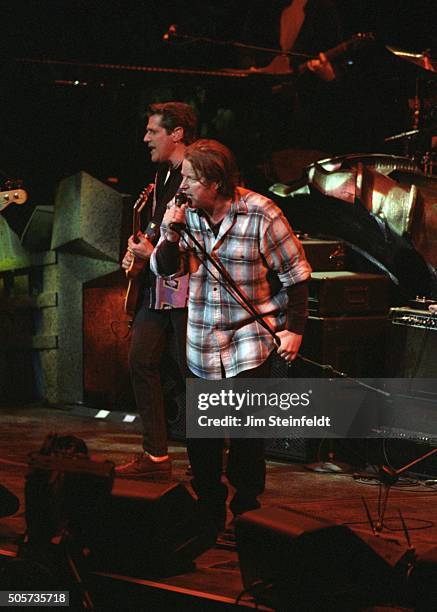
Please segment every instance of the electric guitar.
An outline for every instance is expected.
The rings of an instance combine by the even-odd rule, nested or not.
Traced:
[[[16,204],[20,205],[26,202],[28,197],[26,191],[21,188],[13,189],[14,190],[2,191],[0,193],[0,211],[4,210],[9,204]]]
[[[355,50],[364,43],[375,40],[374,34],[371,31],[366,33],[358,33],[349,39],[326,51],[324,53],[329,62],[331,62],[341,56]],[[297,68],[297,72],[299,75],[303,74],[309,70],[308,66],[308,62],[305,62]]]
[[[290,75],[299,76],[309,71],[308,60],[301,64],[295,68],[290,68],[289,58],[278,50],[278,54],[267,66],[259,68],[252,68],[248,70],[242,70],[241,73],[246,75],[257,74],[276,76],[281,76]],[[324,52],[324,54],[330,62],[350,52],[355,50],[365,43],[375,40],[374,34],[371,31],[366,33],[357,33],[349,39]]]
[[[140,278],[141,274],[148,263],[147,260],[133,256],[132,262],[130,266],[126,271],[126,276],[129,282],[125,298],[124,307],[125,313],[133,317],[136,311],[141,285]],[[142,190],[133,207],[133,226],[132,233],[136,242],[138,242],[137,236],[141,229],[141,212],[151,196],[155,185],[151,183]],[[147,229],[146,234],[152,237]]]

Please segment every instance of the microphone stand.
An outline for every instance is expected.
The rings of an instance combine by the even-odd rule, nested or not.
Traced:
[[[203,36],[197,36],[186,34],[182,34],[177,31],[177,26],[173,24],[163,36],[163,41],[169,41],[172,39],[180,39],[189,42],[199,42],[223,46],[229,46],[242,49],[271,53],[277,56],[280,55],[285,55],[289,57],[295,57],[308,60],[312,59],[316,59],[314,55],[303,53],[288,51],[284,51],[280,49],[259,46],[236,41],[213,39]]]
[[[271,327],[246,296],[241,290],[221,262],[214,259],[198,241],[185,224],[171,223],[169,227],[181,236],[184,231],[205,259],[222,275],[226,283],[222,285],[225,289],[245,310],[251,314],[254,318],[272,337],[277,347],[280,347],[280,339]]]
[[[229,273],[220,261],[214,259],[197,240],[187,226],[183,223],[170,223],[169,228],[182,237],[184,231],[204,257],[223,277],[230,288],[226,284],[222,283],[222,285],[225,289],[242,307],[246,309],[263,328],[267,330],[272,337],[277,347],[280,347],[280,339],[274,331],[240,289]],[[329,364],[322,364],[316,361],[310,359],[298,353],[296,357],[304,362],[315,366],[324,371],[344,379],[349,380],[362,387],[373,391],[379,394],[389,397],[392,394],[358,379],[352,378],[346,373],[338,370]],[[176,195],[176,205],[180,206],[187,201],[185,194],[181,193]],[[211,270],[207,268],[208,272],[212,274]]]
[[[277,347],[280,347],[280,339],[274,331],[244,294],[221,262],[214,259],[199,242],[185,224],[179,223],[171,223],[169,227],[180,236],[185,232],[203,256],[223,277],[227,284],[222,284],[226,291],[244,308],[251,314],[254,318],[272,337]],[[381,490],[378,502],[378,517],[376,522],[375,529],[379,534],[382,530],[386,506],[391,486],[396,483],[401,473],[436,453],[437,448],[435,448],[396,471],[388,466],[383,465],[380,470],[380,478],[381,484],[384,488],[384,493],[381,504]],[[363,387],[374,391],[389,398],[391,393],[350,377],[345,373],[337,370],[329,364],[321,364],[305,357],[298,353],[297,358],[317,366],[323,370],[327,370],[340,377],[354,382]],[[339,470],[323,470],[315,468],[316,464],[307,467],[316,471],[341,471],[341,465]],[[179,206],[186,200],[181,193],[177,205]],[[211,270],[207,269],[211,275]]]

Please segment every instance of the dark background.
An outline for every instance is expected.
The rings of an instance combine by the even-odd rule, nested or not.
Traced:
[[[0,179],[22,177],[30,195],[29,205],[20,210],[7,210],[19,231],[35,204],[51,204],[58,180],[82,169],[102,180],[115,176],[119,190],[135,193],[149,180],[151,168],[142,141],[147,103],[157,100],[183,99],[194,104],[200,114],[202,135],[219,137],[234,148],[250,181],[250,170],[272,151],[286,145],[277,138],[283,124],[286,132],[288,107],[273,98],[270,84],[255,84],[224,78],[143,73],[57,64],[24,64],[16,59],[64,60],[93,64],[126,64],[180,68],[184,67],[212,69],[237,66],[242,58],[232,49],[200,43],[163,43],[162,36],[171,23],[178,24],[179,31],[226,40],[248,40],[247,23],[250,14],[267,4],[259,1],[137,0],[16,0],[1,2],[0,129],[1,148]],[[337,98],[325,118],[326,133],[323,141],[308,143],[329,153],[383,150],[383,137],[411,127],[408,99],[413,96],[417,71],[390,57],[383,46],[387,44],[418,52],[428,49],[436,55],[434,26],[436,3],[432,0],[337,0],[335,4],[339,14],[345,39],[359,31],[373,31],[377,39],[377,48],[360,55],[336,94]],[[259,44],[263,44],[266,24],[259,22]],[[272,1],[268,6],[285,4]]]

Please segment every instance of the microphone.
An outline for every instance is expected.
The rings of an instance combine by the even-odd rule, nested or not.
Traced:
[[[170,230],[174,231],[179,234],[180,234],[186,229],[186,227],[185,223],[181,223],[171,222],[168,227],[169,227]]]
[[[172,37],[176,35],[177,30],[177,26],[175,24],[171,24],[173,25],[170,25],[166,33],[163,35],[162,40],[165,41],[169,41]]]
[[[191,204],[191,200],[188,195],[184,192],[182,191],[178,191],[175,196],[175,205],[178,207],[183,206],[181,205],[186,204],[190,205]]]
[[[178,208],[185,204],[191,205],[191,200],[187,194],[183,191],[178,191],[175,196],[175,204]],[[184,231],[186,227],[185,223],[181,222],[172,222],[168,225],[169,229],[174,231],[180,235],[182,231]]]

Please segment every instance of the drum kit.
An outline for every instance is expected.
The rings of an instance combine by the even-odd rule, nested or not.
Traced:
[[[408,63],[415,72],[415,94],[410,103],[412,114],[411,129],[387,137],[383,140],[389,146],[393,143],[402,143],[404,155],[376,154],[351,154],[318,160],[305,167],[302,178],[287,185],[276,183],[269,188],[279,198],[293,225],[308,234],[342,239],[353,249],[390,278],[399,289],[400,299],[413,299],[418,295],[437,300],[437,181],[437,62],[426,53],[414,53],[391,47],[385,47],[398,61]]]
[[[399,301],[412,299],[419,295],[425,298],[437,299],[437,137],[437,60],[433,59],[428,51],[417,53],[378,43],[372,33],[356,35],[351,39],[324,53],[331,60],[355,50],[357,45],[375,44],[385,57],[396,66],[395,70],[403,74],[401,78],[415,83],[415,89],[409,103],[412,120],[409,129],[386,137],[383,142],[383,149],[389,150],[393,143],[402,145],[404,155],[392,155],[384,152],[372,154],[351,154],[313,161],[308,165],[308,151],[299,151],[301,166],[291,183],[275,183],[269,189],[274,194],[294,227],[308,234],[343,240],[372,266],[385,273],[398,288]],[[267,51],[275,56],[285,55],[281,51],[232,42],[201,39],[180,33],[175,26],[171,26],[167,40],[178,39],[249,48],[255,51]],[[232,74],[244,78],[271,78],[275,76],[270,70],[252,68],[248,70],[232,70]],[[302,73],[303,59],[300,54],[288,53],[301,66],[288,72],[291,83]]]

